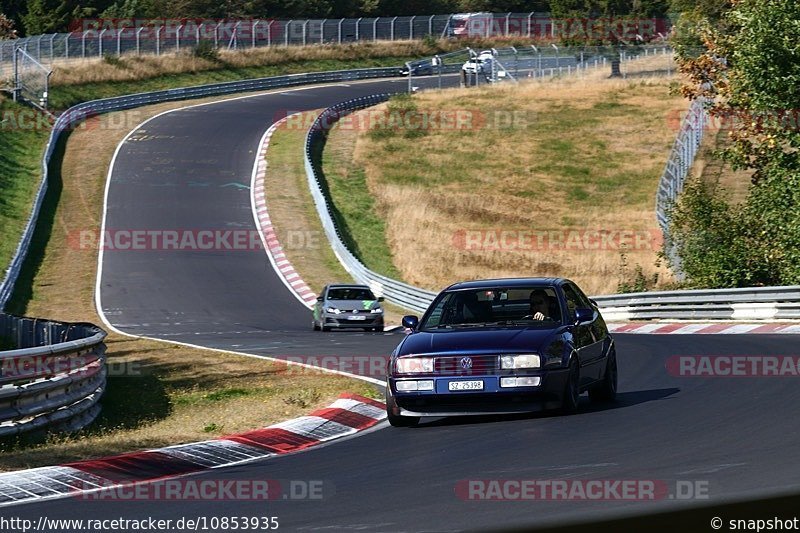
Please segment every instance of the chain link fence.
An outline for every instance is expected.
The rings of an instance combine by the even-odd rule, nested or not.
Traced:
[[[13,76],[11,89],[15,100],[22,99],[42,110],[46,110],[49,93],[49,81],[52,71],[43,65],[22,48],[17,48],[14,53],[13,60]]]
[[[683,190],[685,181],[689,174],[703,139],[708,122],[708,115],[703,100],[694,100],[691,105],[687,114],[680,124],[680,129],[668,159],[665,170],[660,179],[656,197],[656,218],[665,238],[665,243],[669,243],[669,211]],[[680,267],[680,259],[674,247],[668,245],[665,250],[672,266],[673,271],[678,279],[684,279]]]
[[[0,42],[0,76],[10,68],[15,47],[21,48],[41,63],[48,64],[57,60],[96,58],[108,55],[160,55],[189,50],[206,43],[216,49],[243,49],[260,47],[379,41],[397,41],[430,38],[478,38],[521,37],[543,39],[556,39],[574,32],[574,20],[552,19],[548,13],[527,12],[523,13],[481,13],[367,18],[280,20],[215,20],[167,19],[161,20],[141,19],[97,19],[77,20],[73,32],[42,35]],[[668,30],[669,21],[660,19],[638,19],[629,22],[626,37],[632,40],[645,35],[648,40],[662,39]],[[588,33],[590,20],[586,19],[585,24]]]

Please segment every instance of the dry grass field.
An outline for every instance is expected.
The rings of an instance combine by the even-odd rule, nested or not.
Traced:
[[[457,280],[490,277],[547,275],[572,277],[591,294],[615,293],[620,283],[631,283],[635,268],[640,265],[643,277],[657,287],[672,281],[666,268],[656,264],[661,241],[653,210],[656,187],[677,131],[670,123],[671,112],[687,108],[686,102],[669,91],[674,78],[650,76],[669,57],[644,59],[626,65],[627,80],[607,79],[606,69],[585,76],[498,86],[426,92],[367,111],[349,123],[358,123],[354,160],[356,167],[364,169],[366,186],[375,201],[375,211],[383,216],[394,266],[405,281],[435,290]],[[333,134],[327,149],[354,142],[345,125]],[[432,127],[391,124],[404,117],[431,121]],[[456,117],[449,123],[440,117]]]

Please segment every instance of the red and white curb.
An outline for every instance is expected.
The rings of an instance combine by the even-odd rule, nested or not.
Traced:
[[[694,335],[703,334],[800,334],[800,324],[778,324],[728,323],[669,323],[660,322],[656,323],[609,323],[607,326],[610,332],[614,333],[639,334],[690,334]]]
[[[311,308],[316,300],[316,295],[303,280],[287,258],[279,241],[267,209],[264,181],[267,169],[266,153],[272,136],[276,130],[294,115],[290,115],[273,124],[266,132],[260,141],[252,177],[251,190],[251,199],[254,217],[260,232],[261,238],[270,261],[279,277],[289,289],[304,305]]]
[[[329,406],[302,417],[244,433],[207,441],[192,443],[98,459],[0,474],[0,507],[28,501],[74,496],[95,491],[186,475],[255,460],[267,458],[301,450],[360,432],[376,425],[386,417],[385,405],[381,402],[353,394],[344,394]]]

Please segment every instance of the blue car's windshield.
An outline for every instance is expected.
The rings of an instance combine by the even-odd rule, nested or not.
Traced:
[[[560,324],[562,320],[561,307],[554,287],[546,286],[524,287],[457,290],[445,293],[435,302],[434,306],[423,319],[418,329],[425,330],[487,326],[508,326],[523,325],[528,326],[545,325],[549,327]]]

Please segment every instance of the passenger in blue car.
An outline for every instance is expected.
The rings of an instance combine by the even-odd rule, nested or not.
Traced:
[[[487,322],[492,320],[490,302],[483,302],[479,301],[477,293],[472,291],[468,291],[461,294],[458,309],[456,323],[468,323]]]

